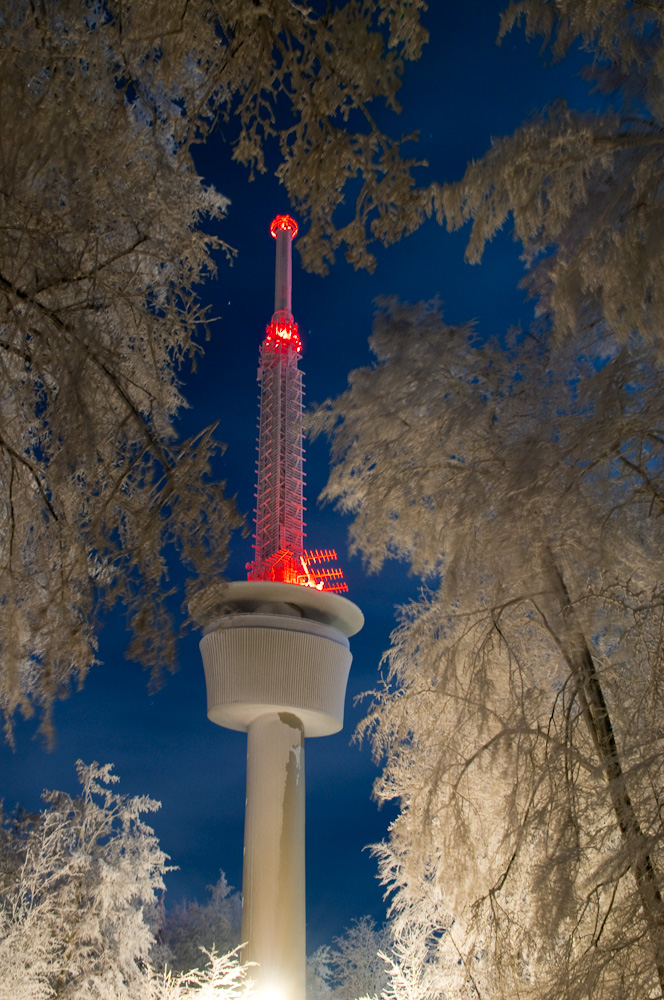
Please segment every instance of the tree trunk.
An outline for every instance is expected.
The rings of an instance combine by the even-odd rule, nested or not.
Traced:
[[[576,622],[570,596],[559,568],[552,558],[551,571],[555,582],[566,627],[564,641],[561,645],[572,674],[577,683],[584,718],[606,777],[613,809],[636,883],[642,910],[653,949],[660,988],[664,996],[664,906],[659,879],[648,850],[648,838],[644,835],[630,797],[608,708],[594,662],[586,640]]]

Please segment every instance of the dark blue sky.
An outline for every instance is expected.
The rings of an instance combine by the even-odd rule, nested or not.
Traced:
[[[233,886],[241,881],[245,735],[223,730],[206,721],[203,673],[195,634],[181,641],[179,670],[157,694],[148,694],[145,673],[124,659],[125,636],[114,618],[101,636],[100,665],[92,671],[83,691],[56,707],[57,746],[47,753],[31,722],[18,726],[16,751],[0,748],[1,792],[6,804],[37,808],[42,788],[75,789],[74,760],[114,762],[124,793],[150,795],[163,803],[151,822],[178,871],[168,876],[169,898],[205,898],[205,888],[223,868]],[[316,497],[326,480],[327,454],[323,441],[307,447],[307,536],[310,547],[337,547],[352,599],[365,611],[366,628],[350,642],[354,657],[348,691],[346,726],[337,736],[307,741],[307,856],[309,949],[327,941],[362,913],[383,917],[382,895],[366,845],[381,838],[394,811],[378,810],[369,797],[376,770],[368,748],[348,745],[363,708],[352,704],[356,696],[374,685],[394,621],[392,608],[417,590],[400,565],[392,564],[378,578],[364,575],[359,559],[350,559],[345,550],[345,526],[331,508],[317,508]],[[432,37],[420,63],[408,66],[400,96],[404,114],[389,125],[393,132],[421,131],[417,155],[430,161],[421,180],[459,180],[468,160],[482,156],[492,137],[510,132],[527,116],[562,95],[575,107],[588,104],[585,87],[576,74],[583,61],[578,55],[552,67],[539,57],[539,48],[516,31],[499,48],[495,44],[502,1],[480,0],[451,3],[433,0],[425,21]],[[498,336],[531,314],[516,285],[522,273],[518,249],[507,232],[493,242],[480,267],[470,267],[462,260],[468,232],[449,235],[432,222],[401,244],[379,253],[375,274],[356,273],[341,260],[326,279],[302,272],[295,242],[293,308],[303,336],[306,401],[311,404],[344,390],[349,370],[367,363],[374,298],[390,293],[412,301],[440,295],[450,324],[476,318],[481,336]],[[218,471],[249,518],[253,508],[258,348],[273,307],[274,244],[268,229],[274,214],[292,211],[279,184],[269,175],[249,184],[244,170],[231,162],[228,149],[218,136],[197,153],[202,174],[232,200],[227,219],[218,231],[239,253],[231,268],[221,259],[218,277],[202,290],[218,321],[198,371],[187,378],[185,394],[190,406],[180,424],[185,435],[219,420],[218,437],[228,445]],[[243,579],[252,541],[237,537],[233,549],[228,576]]]

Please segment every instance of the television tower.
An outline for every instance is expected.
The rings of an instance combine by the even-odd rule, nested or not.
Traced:
[[[254,561],[247,566],[249,580],[228,583],[200,642],[206,679],[208,719],[222,726],[247,732],[247,789],[245,813],[242,922],[243,960],[258,963],[254,975],[260,995],[278,1000],[305,1000],[306,942],[305,926],[304,775],[304,738],[335,734],[342,728],[346,687],[351,661],[348,638],[360,630],[364,621],[361,611],[340,593],[347,591],[340,569],[327,565],[337,557],[333,549],[304,549],[304,517],[301,343],[292,312],[292,244],[298,226],[289,215],[276,216],[269,230],[276,241],[275,308],[260,349],[258,377],[261,387],[257,473]]]

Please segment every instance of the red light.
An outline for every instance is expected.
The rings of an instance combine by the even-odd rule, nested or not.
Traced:
[[[343,573],[339,568],[320,570],[312,568],[307,559],[305,551],[298,554],[289,549],[281,549],[274,553],[260,566],[255,563],[247,564],[248,579],[288,583],[319,590],[340,593],[348,593],[348,586],[343,580]],[[325,550],[325,554],[331,554],[331,550]]]
[[[302,344],[299,336],[297,323],[293,321],[283,320],[271,322],[266,328],[266,337],[264,343],[264,347],[274,350],[291,350],[298,354],[302,354]]]
[[[298,226],[294,219],[289,215],[277,215],[271,224],[270,229],[271,234],[276,240],[277,236],[277,232],[280,230],[290,231],[292,240],[298,235]]]

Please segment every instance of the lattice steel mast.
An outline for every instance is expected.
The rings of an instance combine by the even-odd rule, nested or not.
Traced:
[[[249,579],[292,583],[340,592],[348,590],[340,570],[321,565],[337,558],[335,550],[316,550],[308,553],[304,548],[304,486],[302,417],[303,401],[302,373],[299,367],[302,345],[292,311],[292,241],[299,231],[296,223],[289,215],[280,215],[273,220],[270,231],[276,242],[275,291],[274,312],[261,347],[258,375],[261,388],[257,474],[254,562],[247,566]]]

